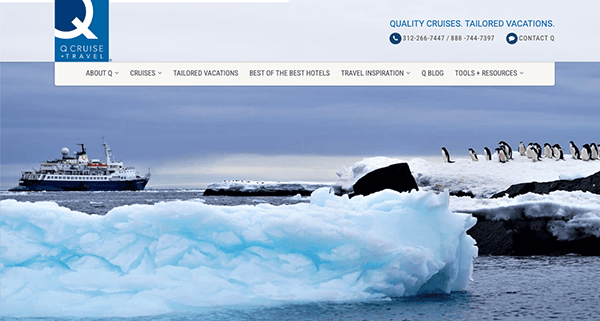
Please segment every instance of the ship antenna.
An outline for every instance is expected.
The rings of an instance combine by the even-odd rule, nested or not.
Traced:
[[[111,163],[112,163],[111,156],[111,151],[109,146],[104,140],[104,136],[102,139],[105,152],[106,158],[106,163],[107,165]]]
[[[80,145],[82,150],[81,155],[86,154],[86,149],[85,151],[84,144],[82,143],[77,143],[77,145]]]

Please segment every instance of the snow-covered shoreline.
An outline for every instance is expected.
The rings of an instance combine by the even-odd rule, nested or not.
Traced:
[[[205,189],[204,194],[206,196],[292,196],[297,195],[308,196],[314,191],[322,187],[331,187],[333,183],[294,182],[279,182],[249,181],[236,180],[232,181],[225,181],[211,184]]]
[[[457,158],[454,163],[443,163],[440,158],[439,162],[418,158],[406,158],[370,157],[349,166],[345,164],[336,172],[340,179],[336,182],[270,182],[234,180],[212,183],[206,189],[206,195],[253,196],[267,195],[280,196],[291,196],[299,194],[307,197],[313,191],[321,187],[339,186],[342,190],[350,191],[356,181],[371,171],[397,163],[407,163],[420,189],[441,192],[448,189],[452,195],[458,192],[470,193],[476,198],[488,198],[497,193],[505,190],[512,185],[527,182],[545,182],[563,179],[574,179],[588,176],[600,171],[600,161],[584,161],[572,159],[569,154],[565,155],[565,160],[557,160],[544,158],[538,162],[533,162],[515,152],[513,160],[506,163],[498,163],[496,153],[492,157],[492,162],[481,159],[477,162],[464,158]]]
[[[439,162],[434,162],[420,158],[407,159],[380,157],[367,158],[349,167],[344,167],[338,171],[339,180],[336,184],[347,190],[359,179],[372,170],[393,164],[405,162],[409,165],[412,173],[420,189],[441,192],[447,189],[452,193],[461,191],[470,192],[477,198],[488,198],[498,192],[505,190],[512,185],[531,181],[544,182],[565,179],[572,179],[585,177],[600,171],[600,161],[591,161],[587,162],[573,159],[569,155],[565,155],[565,160],[544,159],[538,162],[534,162],[517,154],[513,154],[514,159],[506,163],[498,163],[495,153],[491,161],[480,160],[476,163],[470,159],[459,158],[453,163],[447,163]]]

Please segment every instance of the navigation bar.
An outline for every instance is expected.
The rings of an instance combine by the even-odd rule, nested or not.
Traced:
[[[553,62],[418,62],[413,63],[399,62],[196,62],[182,63],[110,62],[106,63],[56,62],[55,67],[55,86],[62,86],[553,86],[555,82],[555,66]]]

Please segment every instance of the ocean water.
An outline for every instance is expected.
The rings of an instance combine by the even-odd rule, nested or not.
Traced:
[[[54,202],[61,206],[74,210],[90,214],[97,214],[101,215],[105,214],[113,208],[126,205],[142,204],[151,205],[161,202],[176,201],[176,200],[187,201],[199,201],[211,205],[235,206],[236,205],[250,205],[264,203],[276,205],[293,204],[304,202],[309,202],[309,197],[237,197],[215,196],[203,196],[203,190],[191,189],[170,189],[156,190],[148,189],[143,191],[81,192],[14,192],[0,191],[0,200],[13,199],[22,202],[34,202],[49,201]]]
[[[600,320],[600,278],[598,274],[600,267],[600,257],[562,256],[506,257],[477,257],[474,262],[473,279],[466,290],[453,293],[342,302],[299,302],[280,304],[241,306],[220,306],[205,308],[183,309],[177,313],[127,318],[78,318],[49,316],[40,318],[1,318],[5,320],[304,320],[444,320],[453,319],[476,320],[508,320],[512,319],[535,320]],[[0,199],[14,199],[24,202],[52,201],[70,209],[92,214],[104,214],[114,207],[135,204],[154,204],[159,202],[175,200],[189,200],[218,205],[260,204],[265,203],[277,205],[309,202],[309,198],[289,197],[203,197],[200,190],[148,190],[139,192],[68,192],[16,193],[0,192]]]

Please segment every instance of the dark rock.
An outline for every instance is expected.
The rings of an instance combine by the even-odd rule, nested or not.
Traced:
[[[406,192],[419,189],[407,163],[398,163],[382,168],[373,171],[368,173],[356,182],[353,187],[353,193],[349,196],[352,197],[358,195],[368,195],[385,189],[389,189],[401,192]]]
[[[450,196],[463,197],[468,197],[473,198],[476,196],[470,191],[464,191],[461,190],[457,191],[450,191],[449,194]]]
[[[594,174],[584,178],[580,178],[572,180],[557,180],[557,181],[538,183],[540,182],[531,182],[518,184],[510,186],[507,190],[494,194],[491,198],[500,198],[507,195],[511,198],[529,193],[543,194],[547,194],[554,191],[577,191],[590,192],[596,194],[600,194],[600,171]]]
[[[548,230],[548,224],[557,218],[544,217],[536,218],[524,218],[505,220],[497,220],[489,219],[485,216],[473,214],[478,220],[477,224],[466,232],[476,240],[479,251],[479,255],[513,255],[517,256],[536,255],[557,255],[573,253],[584,255],[600,255],[600,238],[592,236],[585,237],[573,240],[559,240]]]

